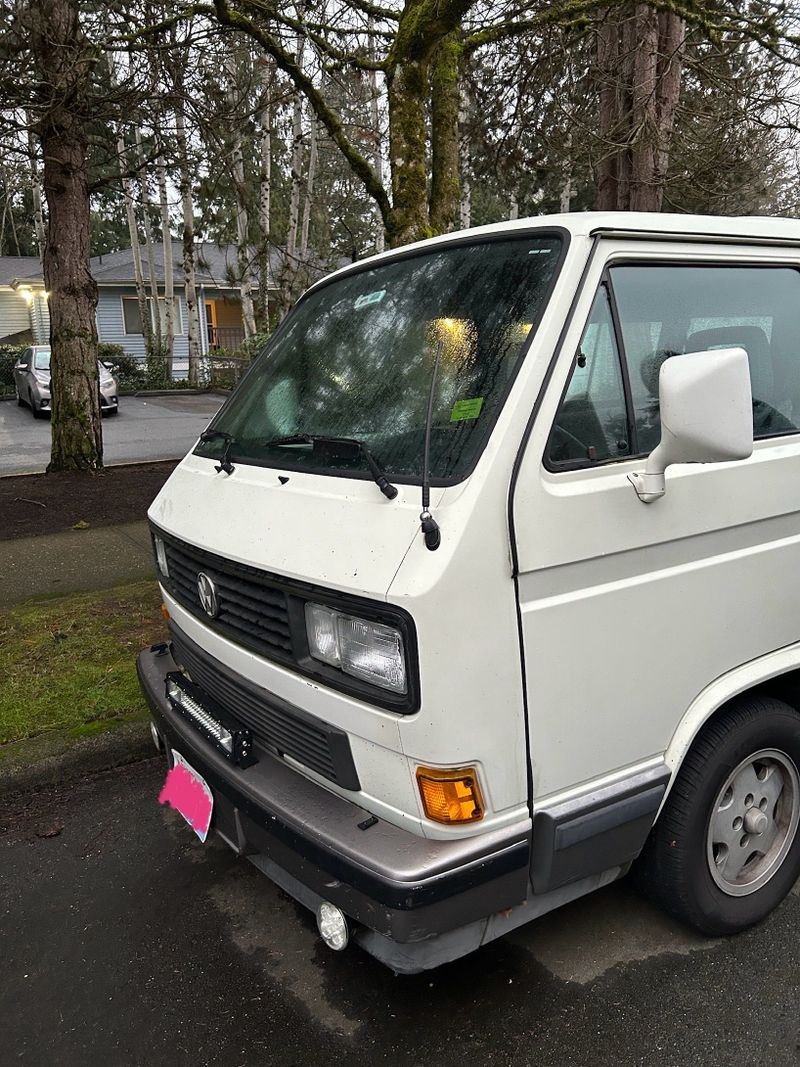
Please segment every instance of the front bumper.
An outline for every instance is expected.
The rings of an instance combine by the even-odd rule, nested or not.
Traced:
[[[373,820],[367,810],[308,779],[277,756],[257,746],[258,762],[244,769],[229,762],[171,707],[165,692],[165,675],[178,669],[168,646],[156,646],[139,654],[137,671],[158,732],[168,751],[174,747],[204,776],[215,794],[214,827],[234,850],[249,857],[278,884],[304,905],[313,908],[324,899],[336,904],[357,926],[356,935],[372,953],[388,960],[397,956],[380,949],[382,943],[402,943],[409,970],[421,970],[425,942],[515,906],[527,898],[530,854],[530,822],[464,839],[428,840],[381,820]]]

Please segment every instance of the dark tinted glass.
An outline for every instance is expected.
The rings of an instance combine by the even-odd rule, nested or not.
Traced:
[[[363,460],[357,455],[337,457],[329,450],[300,445],[269,444],[277,438],[300,433],[361,439],[390,476],[417,479],[421,476],[424,428],[435,357],[441,355],[435,390],[431,445],[431,473],[434,480],[455,480],[469,470],[489,432],[530,336],[537,327],[562,244],[558,237],[528,237],[455,246],[385,263],[326,284],[303,299],[213,424],[233,436],[232,459],[314,470],[364,470]],[[218,440],[198,445],[198,454],[219,457],[224,442]]]

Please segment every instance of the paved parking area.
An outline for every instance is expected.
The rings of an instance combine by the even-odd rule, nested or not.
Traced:
[[[179,458],[186,454],[222,403],[224,398],[212,395],[174,395],[160,397],[121,397],[119,415],[103,418],[104,458],[106,465]],[[44,472],[50,458],[51,436],[49,419],[34,420],[28,407],[18,407],[14,400],[0,402],[0,475]]]
[[[412,1067],[634,1067],[797,1067],[800,1057],[800,898],[794,893],[765,924],[733,939],[709,940],[696,936],[643,901],[624,883],[611,886],[433,973],[398,978],[354,947],[335,954],[320,944],[312,917],[214,837],[202,846],[176,813],[160,808],[156,799],[166,771],[159,758],[70,788],[40,794],[22,810],[0,810],[0,942],[4,966],[0,990],[0,1064],[115,1065],[249,1067],[307,1067],[382,1063]]]

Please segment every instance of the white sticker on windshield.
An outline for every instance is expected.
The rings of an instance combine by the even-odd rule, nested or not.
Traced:
[[[354,309],[359,310],[365,307],[380,303],[386,294],[386,290],[382,289],[368,294],[363,295],[357,298],[354,304]]]

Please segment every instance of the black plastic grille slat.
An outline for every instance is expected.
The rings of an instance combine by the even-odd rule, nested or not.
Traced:
[[[252,731],[257,740],[334,782],[339,781],[336,762],[330,746],[328,733],[272,704],[224,674],[187,640],[183,640],[173,627],[173,645],[176,659],[189,673],[193,681],[217,703]]]
[[[274,655],[283,660],[292,658],[292,644],[286,595],[283,590],[250,576],[246,567],[182,543],[166,541],[166,549],[170,575],[169,586],[174,596],[185,608],[211,626],[266,655]],[[219,612],[215,619],[208,617],[202,607],[197,588],[197,576],[201,571],[209,574],[217,589]]]

